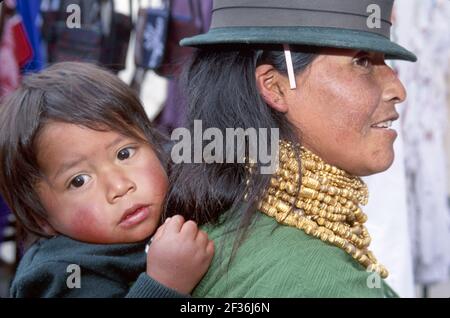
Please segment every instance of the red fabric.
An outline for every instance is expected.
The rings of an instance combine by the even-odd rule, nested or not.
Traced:
[[[20,67],[22,67],[26,64],[32,59],[33,55],[33,51],[29,40],[24,26],[21,19],[12,18],[14,24],[12,30],[13,36],[15,43],[15,57],[18,62]]]
[[[19,86],[20,82],[20,67],[18,61],[16,57],[16,48],[14,36],[14,28],[17,23],[14,17],[5,21],[2,39],[0,39],[0,98],[14,91]]]

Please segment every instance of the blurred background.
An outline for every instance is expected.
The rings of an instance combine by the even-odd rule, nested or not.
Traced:
[[[393,39],[417,54],[418,63],[390,62],[408,91],[408,100],[398,108],[402,119],[396,123],[399,137],[396,143],[396,161],[389,171],[365,179],[370,189],[369,204],[364,211],[369,215],[368,227],[373,239],[372,248],[380,261],[391,271],[387,282],[403,297],[450,297],[450,35],[450,0],[395,0]],[[181,69],[192,53],[192,49],[180,48],[177,43],[183,38],[208,31],[210,25],[212,0],[4,0],[0,5],[0,99],[17,89],[23,75],[30,72],[38,72],[50,64],[62,61],[88,61],[108,68],[137,91],[144,104],[148,115],[161,131],[168,134],[175,128],[182,125],[186,112],[186,105],[179,82]],[[16,243],[16,232],[14,218],[0,197],[0,297],[7,297],[9,284],[21,255],[20,249]]]

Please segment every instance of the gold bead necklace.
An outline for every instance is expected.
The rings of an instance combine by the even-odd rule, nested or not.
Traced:
[[[294,146],[290,142],[280,141],[280,165],[276,173],[272,178],[270,186],[259,204],[259,210],[267,215],[276,219],[279,223],[301,229],[307,234],[318,238],[325,242],[332,244],[344,250],[368,270],[379,273],[382,278],[388,277],[388,270],[377,261],[372,252],[368,250],[371,238],[364,224],[368,219],[359,206],[366,205],[368,201],[368,188],[360,178],[349,175],[344,171],[325,163],[321,158],[302,147],[300,148],[301,166],[301,186],[298,192],[299,178],[299,164],[295,156]]]

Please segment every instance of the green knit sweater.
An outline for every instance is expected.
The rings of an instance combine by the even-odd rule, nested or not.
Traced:
[[[208,225],[203,228],[215,242],[216,250],[212,265],[204,278],[194,291],[193,296],[198,297],[320,297],[328,298],[343,297],[398,297],[390,288],[377,274],[367,272],[363,267],[342,250],[305,234],[304,232],[296,228],[280,225],[273,219],[261,213],[254,222],[246,239],[239,248],[232,263],[228,262],[236,235],[236,231],[230,231],[228,224],[224,222],[214,226]]]
[[[51,239],[43,239],[34,244],[26,253],[20,263],[10,290],[11,297],[25,298],[34,297],[71,297],[89,298],[100,297],[104,298],[117,297],[142,298],[167,298],[188,297],[164,286],[151,278],[145,273],[146,265],[145,242],[129,244],[115,244],[107,245],[82,243],[61,235]],[[80,288],[70,288],[67,281],[72,283],[77,281],[70,275],[75,273],[71,264],[79,266],[79,276]]]

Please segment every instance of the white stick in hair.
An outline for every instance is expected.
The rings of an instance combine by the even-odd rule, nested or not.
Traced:
[[[297,88],[296,81],[293,64],[292,57],[290,49],[290,47],[288,44],[284,44],[283,46],[284,48],[285,56],[287,67],[290,85],[290,88],[293,90]]]

